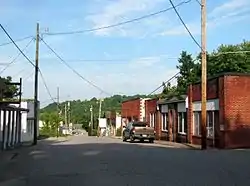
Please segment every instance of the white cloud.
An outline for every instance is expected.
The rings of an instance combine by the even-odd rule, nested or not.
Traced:
[[[116,0],[118,1],[113,1],[106,4],[101,8],[100,13],[94,15],[90,15],[85,18],[93,27],[93,28],[104,27],[102,26],[112,25],[122,21],[127,20],[133,17],[133,18],[143,13],[147,13],[152,10],[166,0],[135,0],[137,1],[131,0]],[[126,25],[118,27],[100,30],[95,32],[96,35],[104,36],[115,35],[123,36],[140,35],[143,30],[145,33],[145,28],[141,28],[133,23],[133,26]],[[159,19],[155,17],[155,19],[152,19],[150,24],[155,24],[153,23],[155,20],[155,23],[159,23]],[[149,20],[148,20],[146,21],[140,21],[140,26],[142,26],[144,22],[148,26]]]
[[[207,19],[207,28],[210,29],[214,29],[217,27],[224,25],[232,24],[248,18],[248,20],[250,16],[249,12],[250,8],[250,1],[248,0],[231,0],[219,6],[215,7],[212,11],[208,13]],[[159,34],[164,36],[169,35],[188,35],[188,33],[183,26],[184,25],[180,25],[163,32]],[[201,31],[201,25],[200,20],[198,21],[190,22],[186,24],[189,29],[193,35],[200,35]]]

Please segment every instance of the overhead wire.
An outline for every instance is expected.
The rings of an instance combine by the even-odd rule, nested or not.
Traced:
[[[39,72],[41,79],[48,94],[51,100],[52,101],[57,104],[57,103],[51,93],[48,86],[47,85],[46,81],[41,70],[40,69],[39,67]]]
[[[17,56],[10,62],[0,71],[0,75],[6,70],[8,70],[6,69],[10,67],[10,65],[11,65],[16,62],[16,61],[21,54],[21,52],[19,52]],[[28,47],[34,39],[32,38],[22,50],[23,53]]]
[[[192,39],[198,47],[202,50],[202,48],[198,41],[197,41],[189,29],[180,15],[177,10],[175,5],[173,4],[172,0],[169,0],[170,4],[171,4],[172,8],[175,12],[182,24],[186,30],[189,34]]]
[[[63,32],[51,33],[44,33],[44,35],[63,35],[78,34],[82,33],[98,31],[100,30],[107,29],[111,28],[116,27],[138,21],[144,19],[161,14],[171,10],[174,8],[181,6],[190,2],[192,1],[190,0],[186,0],[188,1],[183,1],[173,7],[173,6],[156,12],[142,16],[140,17],[125,21],[114,24],[108,25],[109,26],[104,26],[96,28],[89,29],[76,31]]]
[[[35,38],[32,36],[26,36],[26,37],[14,40],[16,41],[14,42],[20,42],[30,38]],[[0,44],[0,48],[2,46],[8,45],[13,43],[11,42],[8,42]]]
[[[86,78],[84,77],[78,72],[67,63],[63,58],[59,56],[57,52],[48,45],[50,44],[48,44],[43,40],[45,39],[41,39],[41,40],[50,51],[55,54],[56,57],[66,66],[70,69],[78,76],[83,80],[100,91],[102,93],[104,93],[111,96],[113,95],[105,91],[101,88]]]
[[[34,67],[35,67],[34,63],[29,59],[19,47],[12,38],[2,25],[1,23],[0,26],[0,27],[11,41],[19,51],[30,64]]]
[[[148,94],[149,96],[156,92],[157,91],[162,87],[163,87],[163,84],[170,82],[172,80],[177,77],[180,73],[179,71],[178,73],[177,73],[170,78],[166,81],[164,82],[150,93]]]
[[[32,66],[35,67],[35,65],[24,53],[15,42],[9,34],[2,25],[1,23],[0,25],[1,29],[4,31],[7,36],[12,42],[19,51]],[[38,69],[43,83],[47,91],[47,92],[49,95],[52,101],[54,100],[47,85],[45,80],[40,69],[40,68]]]

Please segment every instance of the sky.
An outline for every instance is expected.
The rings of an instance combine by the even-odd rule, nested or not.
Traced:
[[[171,7],[169,0],[73,0],[60,0],[60,4],[55,0],[32,1],[18,0],[0,0],[0,22],[14,40],[30,36],[36,36],[36,24],[39,23],[41,36],[46,43],[64,60],[83,77],[87,79],[102,89],[102,91],[92,86],[77,75],[60,61],[46,46],[42,41],[39,46],[39,66],[44,78],[53,98],[57,97],[57,86],[60,90],[60,101],[106,97],[110,95],[119,94],[133,95],[138,93],[148,94],[179,71],[176,68],[180,52],[184,50],[196,56],[201,50],[190,37],[173,10],[169,11],[134,22],[107,29],[76,34],[54,35],[48,35],[54,33],[68,32],[91,29],[119,23],[159,11]],[[236,44],[244,40],[250,40],[250,0],[207,0],[207,50],[212,51],[222,44]],[[1,44],[10,41],[0,29],[0,76],[12,76],[15,82],[23,77],[23,97],[32,99],[34,86],[34,68],[19,52],[13,44],[1,46]],[[177,9],[195,38],[200,44],[201,32],[200,26],[201,14],[199,0],[193,0],[180,6]],[[24,40],[16,43],[33,62],[35,58],[35,41],[31,38]],[[45,88],[42,80],[39,75],[39,100],[43,106],[52,102]],[[7,64],[16,58],[15,62],[5,70]],[[175,5],[186,0],[172,0]]]

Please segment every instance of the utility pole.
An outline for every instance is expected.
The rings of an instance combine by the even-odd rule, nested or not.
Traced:
[[[99,117],[98,124],[98,134],[96,135],[100,136],[100,122],[101,114],[102,104],[102,100],[100,97],[99,106],[99,115],[98,119]]]
[[[38,62],[39,58],[39,38],[40,40],[39,33],[39,23],[37,23],[36,34],[36,48],[35,65],[35,71],[34,94],[34,128],[33,145],[36,145],[37,143],[37,136],[38,114],[38,80],[39,66]]]
[[[59,120],[60,116],[60,112],[59,101],[59,87],[57,87],[57,107],[58,115],[57,128],[57,139],[59,136],[59,126],[60,118]]]
[[[65,117],[64,115],[65,122],[65,126],[67,126],[67,103],[66,101],[65,106],[64,111],[65,109],[64,113]]]
[[[93,128],[93,107],[92,104],[90,108],[91,116],[91,132]]]
[[[202,69],[201,86],[201,137],[202,135],[201,142],[201,149],[204,150],[207,148],[207,123],[206,119],[207,113],[206,109],[207,97],[207,70],[206,51],[206,0],[201,0],[201,42],[202,50],[201,48],[202,56],[201,65]]]
[[[102,99],[100,99],[99,104],[99,120],[101,118],[101,114],[102,104]]]
[[[68,125],[70,125],[71,121],[70,122],[71,118],[71,105],[69,100],[68,105],[68,109],[67,107],[68,111]]]

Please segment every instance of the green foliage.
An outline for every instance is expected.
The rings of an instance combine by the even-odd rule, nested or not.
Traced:
[[[90,110],[91,104],[93,107],[93,114],[94,128],[98,128],[97,127],[99,112],[99,100],[95,97],[89,100],[82,100],[84,101],[78,100],[70,101],[71,109],[71,122],[75,124],[82,124],[82,128],[87,129],[88,129],[90,120]],[[143,95],[126,96],[124,95],[113,95],[115,96],[108,97],[103,100],[102,105],[102,110],[101,117],[105,116],[106,112],[111,111],[117,112],[120,113],[121,111],[121,103],[126,100],[135,98],[140,97],[144,98],[149,96]],[[40,110],[41,115],[51,113],[57,114],[57,107],[56,103],[53,103]],[[62,111],[62,116],[64,116],[64,105],[68,103],[64,102],[59,104],[59,106]]]
[[[207,76],[210,77],[223,73],[230,72],[246,73],[250,73],[250,54],[243,51],[250,51],[250,41],[243,41],[242,43],[234,45],[223,45],[219,46],[217,50],[215,50],[211,53],[207,53]],[[194,59],[191,54],[189,54],[185,51],[180,53],[180,57],[178,60],[179,64],[177,65],[177,69],[179,69],[180,74],[177,80],[177,87],[173,87],[169,84],[163,86],[162,98],[167,98],[171,97],[171,95],[175,94],[182,95],[187,93],[187,89],[189,84],[195,83],[201,79],[201,53]]]
[[[122,127],[119,127],[116,131],[116,136],[121,136],[122,131]]]
[[[163,82],[163,90],[161,94],[160,93],[159,98],[164,99],[170,99],[178,94],[177,91],[177,87],[175,86],[171,86],[170,82],[168,82],[166,86],[165,82]]]
[[[11,83],[12,81],[12,77],[8,76],[6,78],[2,77],[0,77],[0,87],[2,91],[2,93],[1,98],[6,99],[13,98],[17,96],[18,94],[18,89],[16,85],[8,85],[5,83]]]
[[[40,131],[40,135],[53,137],[56,136],[57,136],[57,134],[61,136],[62,134],[57,132],[59,125],[60,120],[61,122],[61,118],[57,115],[59,114],[53,113],[42,113],[40,116],[40,120],[43,121],[43,126],[41,130]]]
[[[90,127],[88,127],[88,136],[97,136],[98,130],[99,129],[93,129]]]

